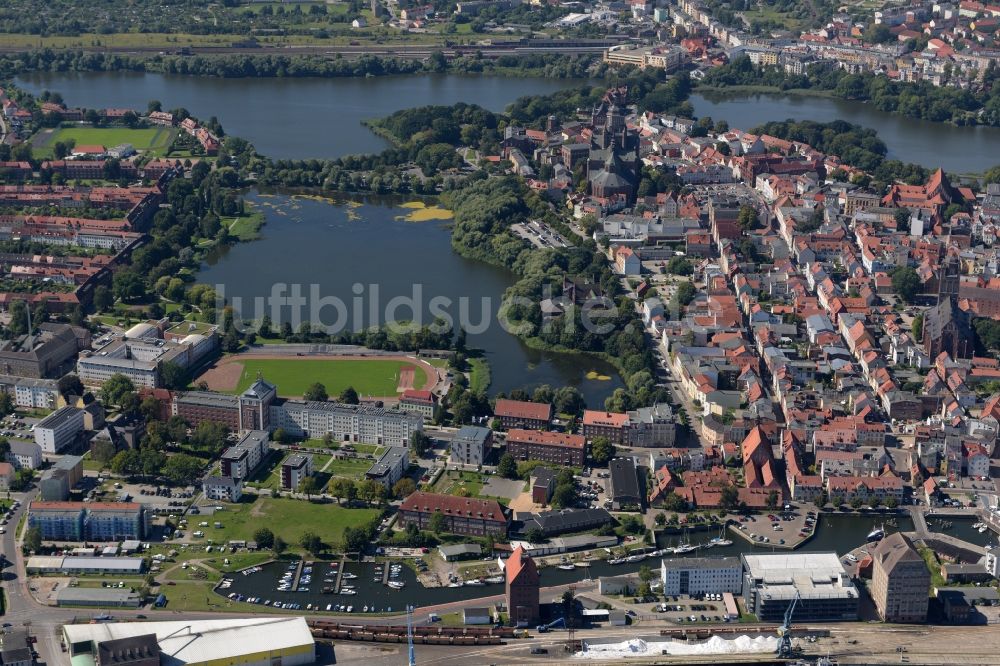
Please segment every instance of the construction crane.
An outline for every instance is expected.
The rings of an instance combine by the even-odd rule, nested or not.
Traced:
[[[791,603],[786,610],[783,623],[777,628],[778,637],[777,656],[780,658],[788,658],[792,656],[791,633],[791,624],[794,612],[797,604],[800,599],[800,595],[797,589]]]
[[[407,618],[407,630],[408,652],[408,662],[409,666],[415,666],[415,655],[413,639],[413,629],[412,625],[413,619],[413,606],[408,604],[406,608]]]

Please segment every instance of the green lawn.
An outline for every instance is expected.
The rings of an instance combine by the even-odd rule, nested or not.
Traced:
[[[470,376],[469,389],[474,393],[481,394],[485,394],[491,383],[491,369],[488,361],[484,358],[473,358],[469,359],[470,369]]]
[[[455,495],[466,495],[470,497],[478,497],[483,487],[482,474],[475,472],[465,471],[458,473],[452,471],[448,471],[441,475],[441,476],[435,485],[434,492]]]
[[[237,217],[230,217],[222,218],[221,222],[228,228],[230,234],[235,237],[244,242],[259,239],[259,232],[265,221],[264,213],[254,212],[249,215]]]
[[[331,461],[325,472],[332,477],[341,477],[358,480],[372,465],[374,461],[366,459],[355,459],[336,459]],[[317,470],[321,469],[321,465],[318,462],[315,466]]]
[[[240,393],[252,384],[260,372],[270,382],[276,385],[280,395],[288,397],[300,397],[313,382],[320,382],[325,386],[329,395],[334,398],[349,386],[353,386],[360,396],[396,396],[400,369],[412,365],[404,361],[386,360],[313,360],[304,358],[286,359],[255,359],[246,356],[242,361],[243,371],[235,393]],[[423,386],[427,379],[423,369],[417,367],[416,385]]]
[[[177,129],[163,127],[140,129],[119,128],[72,127],[55,129],[41,145],[35,146],[34,155],[41,158],[52,157],[52,152],[55,142],[73,140],[77,146],[88,145],[100,145],[109,148],[126,143],[132,144],[137,151],[144,152],[157,156],[164,156],[172,143]]]
[[[209,527],[197,527],[199,521],[188,522],[191,530],[201,530],[205,532],[205,542],[211,538],[216,544],[232,540],[252,540],[254,532],[262,526],[268,526],[295,549],[302,534],[308,531],[315,533],[326,543],[333,546],[339,543],[345,527],[362,525],[377,517],[380,511],[374,509],[350,509],[331,503],[326,504],[283,498],[254,498],[247,496],[248,501],[235,504],[225,504],[226,510],[202,519],[209,523]],[[214,528],[215,520],[223,524],[223,528]]]

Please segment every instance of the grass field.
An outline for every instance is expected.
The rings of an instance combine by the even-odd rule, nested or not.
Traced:
[[[470,497],[477,497],[483,488],[482,475],[476,472],[464,471],[457,474],[454,472],[447,472],[443,473],[435,485],[434,492],[452,495],[462,495]]]
[[[329,460],[329,464],[324,471],[332,477],[340,477],[358,480],[367,471],[371,468],[374,461],[367,459],[358,459],[350,458],[348,459],[337,459]],[[315,468],[320,469],[318,462]]]
[[[380,511],[373,509],[348,509],[332,503],[325,504],[284,498],[249,498],[250,501],[225,505],[226,509],[206,519],[210,526],[194,528],[205,532],[205,539],[211,539],[217,543],[233,540],[252,540],[254,532],[262,526],[268,526],[294,549],[298,548],[297,543],[303,533],[311,531],[321,538],[325,544],[335,547],[339,544],[345,527],[365,524],[378,516]],[[223,524],[223,528],[214,528],[215,520]]]
[[[138,151],[158,156],[165,156],[176,133],[176,129],[163,127],[143,129],[79,127],[57,128],[40,142],[33,144],[33,152],[36,157],[51,157],[55,143],[73,140],[77,146],[88,145],[100,145],[109,148],[128,142]]]
[[[235,393],[240,393],[252,384],[259,371],[271,383],[275,384],[281,396],[301,396],[314,381],[322,383],[331,397],[335,397],[348,387],[353,386],[360,396],[396,396],[400,369],[411,364],[402,361],[386,360],[322,360],[300,359],[257,359],[247,358],[242,360],[243,370]],[[423,368],[417,368],[415,384],[419,387],[424,385],[427,379]]]

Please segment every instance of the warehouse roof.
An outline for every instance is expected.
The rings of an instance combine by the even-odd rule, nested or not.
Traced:
[[[162,653],[170,655],[173,663],[190,663],[229,660],[235,655],[249,655],[314,644],[313,638],[303,616],[282,618],[255,618],[112,623],[64,625],[63,630],[68,643],[94,642],[99,643],[155,633]]]

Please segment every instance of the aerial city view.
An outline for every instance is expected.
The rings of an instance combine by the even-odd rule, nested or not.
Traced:
[[[579,664],[1000,664],[1000,7],[971,0],[436,0],[4,0],[0,19],[0,666],[206,666]]]

